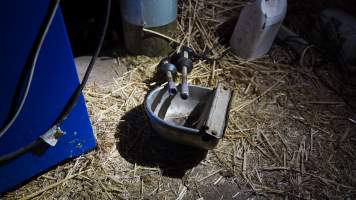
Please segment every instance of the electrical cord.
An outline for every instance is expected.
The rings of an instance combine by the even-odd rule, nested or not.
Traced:
[[[98,57],[104,42],[105,37],[107,30],[109,22],[111,6],[111,0],[107,0],[107,4],[105,20],[104,25],[100,34],[100,36],[98,44],[93,56],[92,57],[81,83],[77,88],[75,92],[71,97],[61,114],[54,123],[52,127],[58,126],[65,121],[68,116],[78,101],[86,84],[88,80],[97,58]]]
[[[4,135],[13,125],[17,119],[22,110],[27,99],[32,82],[36,66],[40,52],[41,49],[45,39],[56,13],[56,11],[59,5],[60,1],[61,0],[54,0],[53,7],[50,8],[49,13],[50,13],[49,17],[45,20],[44,27],[45,27],[39,34],[39,38],[38,42],[35,47],[35,52],[33,58],[30,62],[31,62],[29,71],[29,75],[26,84],[22,98],[20,99],[18,107],[14,113],[0,131],[0,140]]]
[[[44,143],[40,140],[38,139],[29,144],[24,147],[22,147],[19,149],[13,152],[11,152],[7,154],[0,156],[0,166],[7,163],[12,160],[19,157],[19,156],[23,155],[28,152],[32,150],[40,144]]]
[[[94,66],[96,60],[100,52],[103,45],[109,22],[111,6],[111,0],[107,0],[106,14],[105,19],[104,25],[101,32],[97,47],[94,53],[88,66],[84,76],[80,84],[76,89],[72,96],[71,96],[64,109],[59,116],[55,121],[52,126],[49,130],[53,129],[53,127],[57,127],[61,125],[67,118],[77,103],[88,80],[90,74]],[[19,149],[13,152],[0,156],[0,166],[32,150],[39,145],[43,143],[43,140],[39,138],[26,146]],[[41,38],[45,38],[47,32],[43,32],[40,36]],[[59,0],[55,0],[56,4],[55,8],[59,7],[58,6]],[[53,15],[56,13],[56,9],[50,10]],[[47,23],[47,30],[51,23]],[[41,46],[38,46],[38,53],[40,50]]]

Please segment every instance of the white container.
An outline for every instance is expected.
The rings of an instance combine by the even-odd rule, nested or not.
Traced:
[[[234,30],[230,43],[233,52],[239,57],[245,59],[253,59],[261,57],[267,53],[270,49],[275,39],[285,17],[287,10],[287,0],[254,0],[247,5],[241,12],[240,16]]]

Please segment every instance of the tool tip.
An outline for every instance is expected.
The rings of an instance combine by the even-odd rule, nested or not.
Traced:
[[[181,98],[185,100],[188,99],[189,95],[185,93],[182,93],[181,96]]]
[[[173,95],[177,94],[178,90],[177,92],[177,88],[170,88],[169,91],[170,94]]]

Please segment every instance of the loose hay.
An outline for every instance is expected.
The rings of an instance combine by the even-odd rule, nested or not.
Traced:
[[[239,59],[218,43],[219,38],[214,32],[227,21],[237,16],[245,1],[224,0],[220,1],[189,0],[180,3],[180,15],[178,21],[178,40],[200,52],[213,48],[213,56],[226,55],[212,63],[198,62],[189,79],[192,84],[214,87],[219,80],[234,90],[235,94],[226,135],[217,148],[208,153],[192,148],[164,141],[152,132],[143,111],[142,104],[148,91],[157,84],[154,78],[155,68],[161,58],[149,58],[142,56],[121,58],[121,63],[132,69],[112,84],[105,86],[91,86],[86,88],[85,96],[98,143],[96,150],[55,168],[15,191],[7,194],[4,198],[11,199],[23,198],[52,199],[217,199],[245,199],[251,197],[262,199],[286,198],[295,199],[339,199],[355,197],[356,183],[355,178],[355,119],[342,100],[325,88],[309,69],[290,63],[291,58],[280,47],[274,47],[270,55],[255,61],[244,61]]]

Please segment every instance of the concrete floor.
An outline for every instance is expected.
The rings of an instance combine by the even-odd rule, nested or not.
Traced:
[[[111,83],[113,83],[114,79],[120,77],[127,71],[127,67],[121,64],[118,59],[109,57],[99,57],[96,61],[96,62],[92,71],[89,78],[88,83],[89,85],[93,84],[100,85],[107,85]],[[91,57],[92,56],[81,56],[83,57],[79,57],[75,58],[75,61],[80,80],[82,79],[90,61]]]

